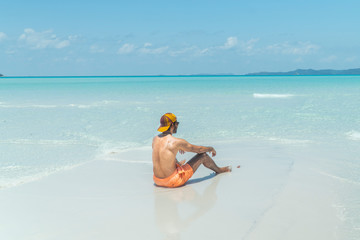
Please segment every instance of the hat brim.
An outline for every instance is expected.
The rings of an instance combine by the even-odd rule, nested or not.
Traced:
[[[158,129],[159,132],[164,132],[169,129],[170,126],[160,126]]]

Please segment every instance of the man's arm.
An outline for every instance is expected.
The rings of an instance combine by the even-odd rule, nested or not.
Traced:
[[[177,139],[179,140],[177,145],[178,145],[179,150],[181,151],[199,153],[211,152],[213,157],[216,155],[216,152],[214,148],[212,147],[199,146],[191,144],[185,140],[183,139]]]

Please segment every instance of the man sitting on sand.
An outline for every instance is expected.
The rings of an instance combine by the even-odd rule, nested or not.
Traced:
[[[191,177],[201,164],[217,173],[230,172],[231,170],[230,166],[219,168],[207,153],[207,152],[211,152],[213,158],[216,154],[214,147],[195,146],[183,139],[175,138],[172,134],[176,134],[179,123],[175,115],[171,113],[165,113],[160,120],[160,126],[157,131],[163,132],[154,138],[152,145],[153,151],[152,155],[154,176],[153,177],[154,181],[157,186],[168,187],[178,187],[184,185]],[[186,152],[192,152],[197,153],[194,157],[185,164],[184,165],[185,160],[178,162],[176,156],[179,151],[182,154]]]

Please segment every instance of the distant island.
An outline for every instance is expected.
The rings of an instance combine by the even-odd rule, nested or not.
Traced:
[[[268,75],[285,76],[296,76],[315,75],[360,75],[360,68],[355,68],[357,69],[339,70],[335,70],[329,69],[323,70],[303,69],[298,69],[293,71],[285,72],[263,72],[244,74],[247,76],[264,76]]]
[[[1,75],[0,73],[0,77],[3,77],[2,73]]]

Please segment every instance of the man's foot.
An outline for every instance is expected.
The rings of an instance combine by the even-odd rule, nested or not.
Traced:
[[[220,168],[220,171],[217,173],[231,172],[232,171],[232,167],[231,166],[228,166]]]

